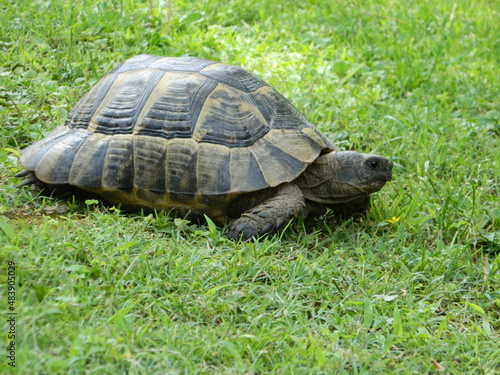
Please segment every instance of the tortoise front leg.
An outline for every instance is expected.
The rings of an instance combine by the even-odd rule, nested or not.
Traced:
[[[228,237],[234,239],[240,238],[244,240],[274,232],[280,229],[293,219],[301,214],[305,206],[305,200],[299,187],[292,183],[286,183],[278,187],[276,194],[254,207],[246,211],[237,219],[232,222],[229,227]]]

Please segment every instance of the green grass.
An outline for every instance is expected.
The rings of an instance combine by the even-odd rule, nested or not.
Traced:
[[[177,0],[148,3],[122,0],[79,1],[6,0],[0,3],[0,247],[1,317],[0,373],[15,372],[7,364],[7,262],[16,262],[16,362],[18,374],[332,374],[423,374],[492,374],[500,370],[500,319],[499,90],[500,52],[498,22],[500,10],[496,1],[399,1],[393,0],[337,1]],[[107,72],[127,58],[140,53],[190,55],[236,64],[253,71],[278,89],[315,124],[343,148],[379,153],[395,161],[394,180],[375,196],[371,213],[360,222],[341,222],[328,215],[313,222],[295,221],[285,233],[256,242],[237,243],[226,240],[222,229],[194,225],[162,215],[127,215],[95,204],[40,197],[27,189],[15,190],[18,152],[62,122],[76,101]]]

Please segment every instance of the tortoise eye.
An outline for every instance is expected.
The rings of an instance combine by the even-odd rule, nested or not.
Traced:
[[[368,166],[372,169],[375,170],[377,170],[380,165],[379,161],[376,159],[371,159],[367,161]]]

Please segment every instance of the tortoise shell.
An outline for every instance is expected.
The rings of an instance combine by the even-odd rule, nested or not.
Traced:
[[[22,152],[21,162],[28,171],[33,171],[38,179],[48,185],[70,185],[100,194],[112,202],[163,209],[181,205],[202,207],[213,203],[210,198],[232,196],[264,189],[294,180],[322,153],[335,149],[332,143],[312,125],[280,94],[260,78],[239,67],[192,57],[167,57],[141,55],[131,58],[100,80],[77,104],[64,124],[59,126],[43,140],[37,142]]]

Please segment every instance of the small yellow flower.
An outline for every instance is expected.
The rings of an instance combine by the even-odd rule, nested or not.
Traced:
[[[400,221],[400,217],[395,217],[394,215],[391,219],[385,220],[388,222],[393,225],[394,225],[398,222]]]

